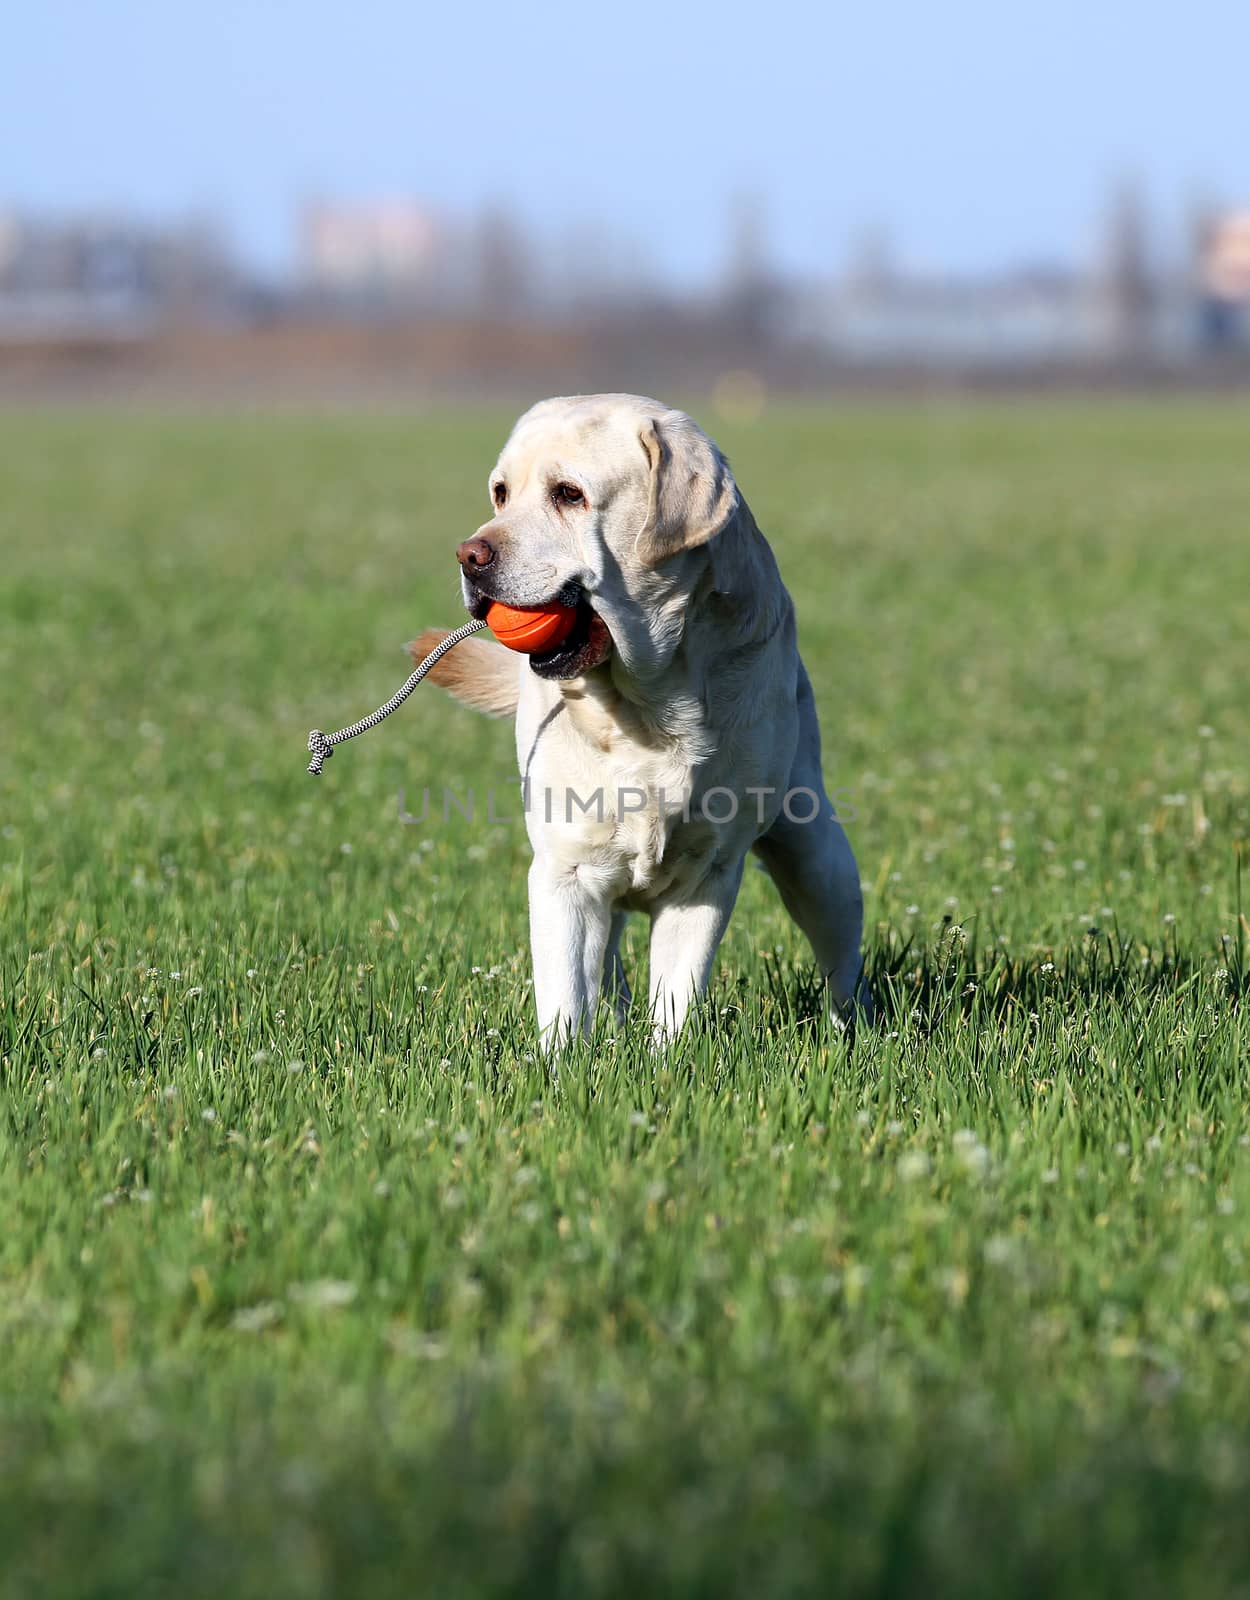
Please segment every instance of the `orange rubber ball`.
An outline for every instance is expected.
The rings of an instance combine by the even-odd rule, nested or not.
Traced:
[[[514,608],[495,601],[486,612],[486,622],[500,643],[513,650],[527,654],[542,653],[556,648],[570,635],[576,619],[577,608],[556,604],[540,608]]]

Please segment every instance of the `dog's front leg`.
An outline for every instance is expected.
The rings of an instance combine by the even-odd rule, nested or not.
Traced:
[[[605,956],[602,980],[603,995],[612,1005],[617,1025],[624,1025],[631,1001],[631,994],[619,948],[627,917],[625,912],[617,912],[612,916]]]
[[[572,869],[556,868],[536,857],[529,871],[529,901],[533,978],[540,1034],[545,1047],[559,1045],[579,1030],[588,1034],[599,995],[612,921],[611,905]]]
[[[730,918],[742,878],[742,859],[709,875],[692,891],[661,903],[653,910],[650,946],[650,1003],[655,1036],[661,1042],[679,1033],[691,1004],[706,988],[716,952]]]

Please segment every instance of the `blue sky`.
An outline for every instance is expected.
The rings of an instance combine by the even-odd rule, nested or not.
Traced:
[[[1177,225],[1192,194],[1250,200],[1250,5],[1243,0],[992,3],[988,0],[863,5],[590,3],[482,5],[291,0],[35,0],[6,7],[0,75],[0,206],[126,206],[152,216],[206,207],[222,214],[238,246],[259,263],[280,264],[291,245],[293,212],[303,197],[417,194],[458,213],[495,200],[515,205],[535,233],[563,239],[604,221],[641,240],[658,268],[693,281],[714,270],[724,251],[726,198],[737,189],[764,195],[775,255],[792,269],[833,265],[861,226],[884,222],[906,260],[940,269],[1081,255],[1092,247],[1109,183],[1135,173],[1160,217]]]

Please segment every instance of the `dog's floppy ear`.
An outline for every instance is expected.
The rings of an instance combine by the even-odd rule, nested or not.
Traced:
[[[663,420],[652,418],[642,429],[639,438],[650,468],[648,514],[637,541],[636,553],[643,566],[654,567],[670,557],[707,542],[727,524],[739,505],[738,490],[728,463],[709,439],[686,417],[670,417]]]

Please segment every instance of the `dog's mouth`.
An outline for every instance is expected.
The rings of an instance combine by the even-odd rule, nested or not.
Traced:
[[[580,676],[605,662],[612,653],[613,643],[608,626],[590,604],[579,584],[569,582],[554,597],[537,605],[558,604],[576,606],[575,622],[568,636],[554,649],[529,655],[530,668],[540,677],[556,680]],[[468,602],[468,610],[475,619],[484,620],[494,599],[475,585],[472,597]]]
[[[584,595],[579,595],[575,624],[566,639],[555,649],[529,656],[531,670],[541,677],[549,679],[565,679],[579,676],[602,664],[612,652],[612,638],[605,622],[592,608]]]

